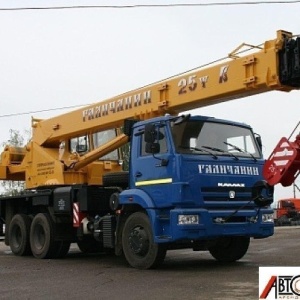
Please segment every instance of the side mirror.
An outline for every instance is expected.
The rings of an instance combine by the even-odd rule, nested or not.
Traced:
[[[156,131],[157,133],[156,128],[154,124],[146,124],[145,127],[144,137],[144,141],[147,143],[151,143],[150,144],[154,143],[156,139],[155,135]]]
[[[164,134],[160,132],[159,127],[154,124],[146,124],[145,127],[144,137],[144,141],[147,143],[153,143],[156,141],[162,140],[164,138]]]
[[[255,138],[258,145],[261,151],[262,151],[262,140],[260,135],[256,134],[255,133]]]

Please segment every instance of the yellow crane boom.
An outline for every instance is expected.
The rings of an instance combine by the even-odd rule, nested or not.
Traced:
[[[201,68],[163,80],[123,94],[113,98],[93,104],[83,108],[45,120],[33,119],[33,130],[32,141],[22,149],[16,149],[12,147],[6,147],[1,155],[0,172],[0,180],[26,180],[26,187],[31,188],[48,184],[70,184],[74,183],[101,184],[102,175],[106,172],[122,170],[117,161],[106,160],[98,161],[97,159],[118,148],[127,142],[127,138],[123,136],[110,139],[107,144],[95,145],[96,133],[122,127],[125,119],[147,119],[168,113],[175,114],[188,110],[274,90],[288,91],[299,88],[288,75],[290,63],[299,65],[299,61],[289,61],[290,55],[287,44],[294,40],[291,32],[279,30],[275,39],[266,41],[260,46],[253,46],[247,45],[251,50],[248,55],[241,55],[237,52],[246,44],[243,44],[230,53],[227,59],[220,63]],[[69,143],[70,140],[83,136],[88,137],[89,146],[83,155],[74,154]],[[64,143],[64,154],[59,154],[59,146]]]
[[[279,78],[279,59],[278,52],[282,47],[284,38],[292,38],[292,33],[278,30],[276,39],[267,41],[260,47],[247,45],[255,52],[246,56],[239,56],[237,52],[243,44],[229,54],[229,60],[216,65],[200,68],[193,71],[158,82],[91,105],[53,118],[36,123],[33,140],[40,145],[50,145],[64,139],[84,134],[88,131],[94,132],[122,126],[125,118],[133,118],[144,119],[168,113],[175,114],[188,110],[261,93],[272,90],[279,90],[290,91],[294,87],[281,85]]]

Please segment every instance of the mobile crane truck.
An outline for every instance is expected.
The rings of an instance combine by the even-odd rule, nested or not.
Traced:
[[[255,135],[251,127],[245,124],[203,116],[179,115],[185,111],[273,90],[288,92],[300,88],[300,69],[299,62],[300,38],[281,30],[275,39],[265,41],[262,47],[251,47],[253,53],[241,56],[238,52],[243,45],[234,50],[224,62],[179,75],[86,107],[45,120],[32,119],[32,139],[25,147],[6,146],[1,154],[0,180],[24,180],[27,188],[16,196],[3,196],[0,200],[0,218],[5,224],[5,244],[10,246],[12,252],[17,256],[32,255],[37,258],[61,258],[67,254],[71,243],[76,243],[83,252],[113,251],[117,255],[123,254],[131,267],[143,269],[153,268],[162,263],[168,249],[190,248],[196,251],[208,250],[215,259],[225,262],[232,262],[240,259],[246,254],[251,238],[266,238],[274,234],[273,211],[269,206],[273,200],[273,187],[264,180],[262,172],[265,161],[262,156],[262,142],[260,136]],[[129,171],[122,171],[122,146],[129,144],[130,148]]]

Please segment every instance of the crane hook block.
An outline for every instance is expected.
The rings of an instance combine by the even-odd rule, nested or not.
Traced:
[[[289,141],[287,138],[283,137],[279,142],[268,159],[267,159],[263,168],[263,175],[265,179],[269,185],[275,185],[281,183],[284,187],[292,185],[295,181],[300,172],[300,133],[296,138],[294,142]]]

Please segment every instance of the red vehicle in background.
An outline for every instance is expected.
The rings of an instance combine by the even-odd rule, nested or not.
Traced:
[[[282,199],[277,202],[277,206],[274,210],[274,219],[275,225],[279,226],[288,225],[300,225],[300,198],[289,198],[287,199]]]

